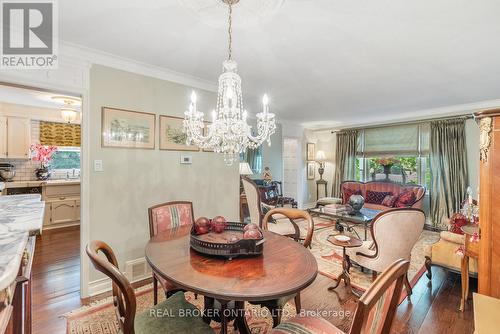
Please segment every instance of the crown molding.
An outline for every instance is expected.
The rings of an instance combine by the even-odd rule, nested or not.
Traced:
[[[61,41],[59,52],[60,52],[60,59],[67,59],[78,60],[85,64],[97,64],[131,72],[137,74],[173,82],[184,85],[213,92],[217,92],[217,87],[214,82],[158,66],[149,64],[109,53],[75,44],[69,43],[65,41]]]
[[[410,122],[434,118],[460,116],[466,114],[472,114],[480,110],[498,107],[500,106],[500,99],[494,99],[464,104],[435,108],[421,110],[409,112],[403,112],[395,114],[378,117],[362,117],[359,122],[348,122],[344,123],[336,121],[326,121],[303,122],[301,124],[305,129],[314,130],[338,130],[350,128],[370,126],[383,125],[389,123]]]

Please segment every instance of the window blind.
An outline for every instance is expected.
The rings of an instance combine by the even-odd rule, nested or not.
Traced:
[[[375,156],[379,156],[399,154],[418,154],[419,148],[419,124],[413,124],[409,125],[402,125],[364,129],[364,139],[363,152],[366,157]]]
[[[81,128],[79,124],[70,124],[62,123],[48,122],[40,121],[40,143],[43,145],[66,146],[71,147],[77,147],[81,146]]]

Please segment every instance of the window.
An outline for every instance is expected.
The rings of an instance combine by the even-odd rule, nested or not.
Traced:
[[[360,181],[381,181],[386,180],[403,184],[413,184],[424,185],[429,191],[430,185],[429,138],[430,128],[428,123],[421,124],[400,125],[366,129],[361,131],[358,143],[358,150],[356,164],[356,178]]]
[[[66,147],[59,147],[57,151],[53,154],[51,163],[51,167],[56,170],[65,169],[80,169],[80,148]]]

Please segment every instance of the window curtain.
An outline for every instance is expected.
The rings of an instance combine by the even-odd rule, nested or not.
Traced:
[[[355,178],[356,168],[356,157],[358,142],[358,130],[349,130],[337,133],[336,142],[335,170],[332,185],[332,197],[340,197],[340,185],[343,180],[352,180]]]
[[[465,134],[465,118],[431,121],[430,128],[430,155],[431,171],[432,175],[431,180],[431,200],[430,211],[433,227],[440,229],[445,229],[447,219],[457,212],[461,204],[465,197],[466,189],[468,182],[467,157]]]
[[[43,145],[49,145],[69,147],[77,147],[81,146],[81,128],[79,124],[59,123],[52,122],[48,122],[40,121],[40,143]]]

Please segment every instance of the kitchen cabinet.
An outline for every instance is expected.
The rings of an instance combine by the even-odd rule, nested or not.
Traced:
[[[49,229],[74,225],[78,225],[80,221],[80,184],[74,182],[68,181],[68,185],[63,181],[54,184],[48,183],[43,185],[42,190],[42,197],[46,204],[46,208],[44,222],[44,229]]]
[[[30,121],[28,118],[16,117],[10,117],[0,116],[0,158],[29,159],[30,139]]]

